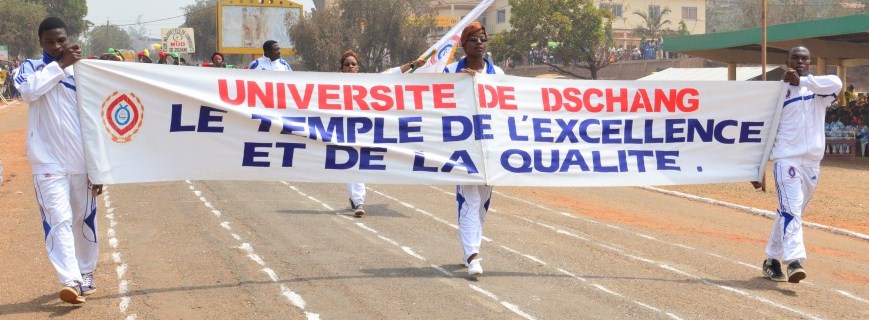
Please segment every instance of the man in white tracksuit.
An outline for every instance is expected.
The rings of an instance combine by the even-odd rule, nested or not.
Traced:
[[[29,106],[27,140],[28,159],[32,169],[37,201],[40,207],[45,235],[45,246],[50,260],[63,287],[60,292],[60,298],[66,302],[76,304],[85,303],[84,296],[94,293],[93,274],[97,261],[99,248],[96,231],[96,209],[95,192],[91,189],[87,173],[84,147],[76,102],[76,86],[72,65],[81,59],[81,51],[78,45],[69,45],[67,35],[67,27],[61,19],[50,17],[41,22],[38,32],[40,44],[44,51],[42,59],[31,59],[24,62],[13,83]]]
[[[786,281],[797,283],[806,277],[803,267],[806,257],[806,250],[803,242],[802,217],[817,185],[820,163],[824,155],[825,143],[824,120],[826,109],[836,97],[842,88],[842,81],[835,75],[813,76],[808,73],[811,60],[809,49],[801,46],[791,48],[787,62],[788,70],[784,75],[784,81],[790,84],[785,99],[778,131],[772,152],[773,170],[779,201],[778,214],[774,220],[773,227],[766,249],[767,258],[763,264],[763,274],[774,281]],[[787,265],[787,274],[783,274],[781,261]]]
[[[253,70],[284,71],[293,71],[288,62],[281,58],[280,47],[276,41],[272,40],[268,40],[263,43],[263,56],[250,62],[247,68]]]
[[[458,222],[460,241],[464,250],[463,261],[467,267],[469,276],[476,276],[483,273],[480,261],[479,253],[482,237],[482,226],[487,213],[491,198],[493,187],[486,185],[458,185],[457,190]],[[460,38],[460,42],[467,56],[454,63],[450,64],[445,68],[444,73],[464,72],[474,75],[479,73],[486,74],[504,74],[503,70],[484,57],[486,50],[488,38],[485,28],[478,22],[472,22],[463,31]]]

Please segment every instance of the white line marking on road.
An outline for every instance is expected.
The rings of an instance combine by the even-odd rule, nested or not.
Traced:
[[[401,246],[401,249],[406,253],[420,260],[426,261],[426,258],[416,253],[412,248],[405,246]]]
[[[592,284],[592,285],[600,290],[619,297],[624,297],[623,295],[613,291],[602,285],[598,284]]]
[[[265,262],[255,251],[250,243],[244,242],[242,238],[237,234],[233,232],[229,221],[223,221],[218,224],[223,228],[228,231],[231,236],[236,240],[240,242],[239,248],[247,253],[248,258],[263,268],[261,270],[269,277],[272,282],[277,282],[281,280],[271,268],[268,268]],[[318,314],[305,311],[306,302],[301,296],[291,290],[284,284],[280,284],[281,295],[285,296],[292,305],[302,310],[309,320],[320,319]],[[196,190],[191,182],[188,180],[186,181],[190,186],[190,190],[208,207],[209,202],[202,196],[200,191]],[[214,209],[212,206],[210,209]]]
[[[649,259],[640,257],[626,253],[621,250],[605,244],[592,240],[585,240],[591,243],[608,249],[626,257],[653,264],[663,269],[688,277],[696,279],[705,284],[712,286],[721,288],[764,303],[796,313],[804,317],[815,318],[818,317],[802,311],[794,309],[759,296],[754,295],[750,293],[730,287],[718,284],[712,283],[698,276],[688,273],[666,264]],[[509,199],[525,203],[528,202],[523,199],[519,199],[502,193],[497,194]],[[673,245],[691,250],[695,249],[681,244],[673,244]],[[622,230],[630,233],[636,235],[637,233],[622,229]]]
[[[366,226],[364,223],[356,223],[357,226],[363,229],[373,233],[375,234],[379,233],[376,230]]]
[[[507,251],[530,259],[543,265],[547,265],[546,262],[530,255],[525,254],[500,244],[500,247]],[[557,270],[583,282],[588,282],[588,280],[577,276],[563,269],[557,268]],[[622,298],[627,299],[622,295],[614,292],[598,284],[591,284],[604,291]],[[398,199],[375,190],[372,191],[393,201],[400,202]],[[558,232],[568,234],[574,237],[588,241],[587,239],[562,230],[555,231]],[[528,314],[520,311],[510,310],[524,317]],[[509,306],[516,306],[502,301],[502,305],[509,308]],[[619,249],[609,246],[604,246],[616,251],[620,251]],[[426,215],[433,218],[437,218],[432,215],[427,213]],[[530,220],[530,222],[537,224],[534,220]],[[441,190],[435,187],[431,187],[436,190]],[[521,219],[519,216],[513,216]]]
[[[850,293],[850,292],[845,291],[841,290],[834,290],[841,294],[849,298],[865,303],[869,303],[867,300]]]
[[[379,235],[377,231],[369,227],[362,223],[354,223],[359,227],[375,234],[379,237],[387,242],[396,246],[409,255],[420,260],[427,261],[425,257],[416,253],[411,247],[403,246],[397,241]],[[528,319],[534,319],[515,305],[506,301],[503,301],[496,298],[494,299],[513,312],[522,317]],[[337,215],[342,216],[339,212],[332,210],[326,203],[311,197],[307,197],[311,200],[319,204],[332,211]],[[432,265],[438,271],[450,277],[456,277],[456,275],[438,266]],[[391,200],[396,202],[401,203],[398,199],[368,188],[374,192]],[[302,193],[298,188],[282,181],[281,183],[288,186],[301,195]],[[432,218],[437,218],[432,215],[420,209],[413,209],[416,211],[424,214]],[[489,292],[481,288],[471,285],[476,290],[482,293],[485,292]],[[483,237],[483,240],[492,241],[484,237]],[[446,221],[440,220],[445,223],[449,225]],[[452,227],[458,229],[457,225]]]
[[[635,301],[633,302],[639,305],[649,309],[657,312],[662,313],[662,311],[661,310],[657,308],[644,303],[637,301]]]
[[[125,319],[136,319],[136,313],[128,314],[127,311],[132,300],[127,296],[128,290],[128,283],[125,277],[127,269],[127,265],[123,260],[120,253],[119,248],[120,243],[116,236],[116,229],[117,223],[115,219],[114,208],[111,203],[111,198],[109,194],[109,187],[105,186],[103,190],[103,200],[107,213],[105,216],[109,221],[110,226],[107,231],[109,244],[112,249],[111,255],[112,259],[116,266],[116,272],[118,280],[118,293],[119,297],[118,306],[119,312],[123,315]]]

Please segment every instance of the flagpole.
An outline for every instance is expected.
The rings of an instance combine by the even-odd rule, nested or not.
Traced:
[[[763,82],[767,80],[766,68],[767,62],[767,0],[762,0],[762,28],[761,51],[762,76],[761,78]],[[766,172],[764,172],[763,177],[761,183],[761,190],[765,192],[767,190],[766,183]]]

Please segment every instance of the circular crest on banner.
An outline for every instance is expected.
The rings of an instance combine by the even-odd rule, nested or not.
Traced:
[[[144,106],[136,95],[132,92],[123,94],[116,91],[106,98],[102,105],[101,116],[106,131],[112,136],[112,140],[118,143],[124,143],[129,142],[136,133],[140,130],[143,120],[143,116]]]

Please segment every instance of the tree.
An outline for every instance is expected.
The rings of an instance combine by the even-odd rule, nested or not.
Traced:
[[[415,59],[429,47],[427,36],[433,28],[433,22],[429,1],[421,0],[339,0],[334,5],[314,11],[310,16],[300,18],[298,22],[288,28],[295,48],[306,69],[320,71],[337,71],[340,54],[347,49],[352,49],[360,55],[360,69],[369,72],[378,72],[388,67]]]
[[[181,27],[190,28],[194,28],[196,51],[191,55],[195,60],[210,61],[211,54],[217,50],[217,5],[216,7],[217,0],[197,0],[194,4],[183,7],[185,14],[185,21]]]
[[[640,16],[643,20],[643,24],[636,27],[635,31],[640,37],[651,39],[657,39],[662,37],[666,32],[665,26],[671,23],[669,20],[665,20],[663,17],[672,12],[668,7],[664,7],[662,10],[655,12],[651,12],[647,13],[639,11],[635,11],[634,14]]]
[[[526,52],[534,47],[540,48],[553,43],[558,44],[550,50],[557,63],[546,62],[555,72],[576,78],[588,78],[571,71],[569,67],[573,67],[589,70],[592,79],[597,79],[598,71],[609,65],[609,49],[612,45],[611,18],[610,13],[597,8],[591,0],[510,0],[512,29],[502,36],[498,36],[492,47],[496,54],[512,56]]]
[[[21,2],[36,4],[40,4],[44,6],[46,12],[51,13],[47,16],[52,16],[60,18],[67,24],[68,32],[68,36],[72,38],[77,37],[84,32],[90,27],[91,23],[84,18],[87,16],[87,0],[22,0]]]
[[[109,48],[121,49],[124,48],[131,48],[132,42],[128,33],[116,25],[101,25],[93,28],[88,32],[88,46],[92,54],[98,55],[107,52]]]
[[[10,58],[22,56],[27,57],[32,57],[41,50],[38,39],[38,25],[46,16],[45,6],[41,4],[28,2],[17,0],[0,0],[0,39],[0,44],[8,45],[9,49]]]
[[[335,5],[313,11],[310,15],[301,17],[296,24],[289,27],[289,34],[294,43],[295,50],[305,69],[313,71],[335,71],[339,69],[338,63],[346,42],[349,42],[349,36],[342,32],[343,28],[336,22],[340,21],[340,9]]]

